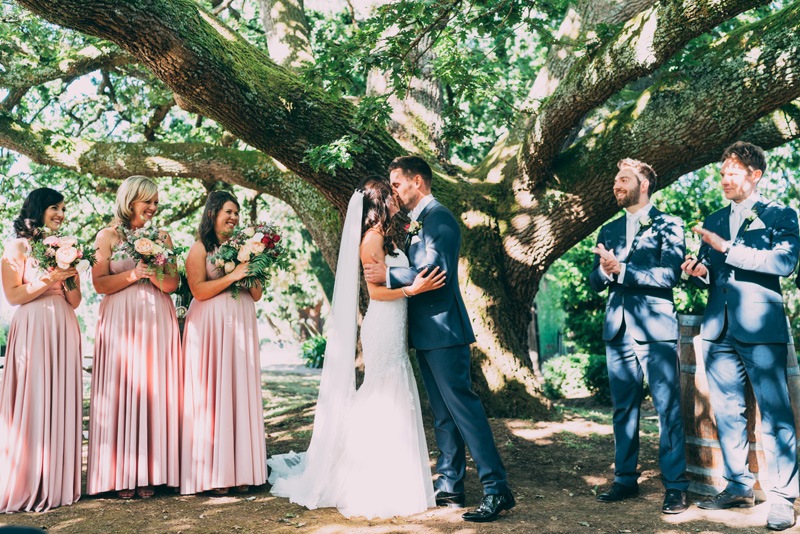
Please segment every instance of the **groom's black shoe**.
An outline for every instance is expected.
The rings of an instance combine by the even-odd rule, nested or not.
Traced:
[[[510,491],[502,494],[484,495],[478,508],[473,511],[467,512],[462,516],[464,520],[474,522],[490,522],[495,520],[503,510],[509,510],[514,507],[516,503],[513,495]]]
[[[596,500],[602,502],[616,502],[636,497],[639,495],[638,483],[631,486],[627,486],[615,481],[609,489],[597,496]]]
[[[662,507],[662,513],[669,514],[678,514],[688,510],[688,505],[686,492],[676,489],[667,489],[665,495]]]
[[[440,490],[435,493],[436,505],[441,507],[462,508],[465,506],[465,493],[451,493]]]

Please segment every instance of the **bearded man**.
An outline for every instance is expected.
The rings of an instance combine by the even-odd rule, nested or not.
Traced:
[[[609,288],[603,335],[613,408],[613,425],[615,441],[615,471],[613,484],[596,498],[602,502],[616,502],[638,496],[639,415],[643,394],[643,378],[647,379],[659,420],[660,435],[659,460],[665,492],[662,513],[679,514],[688,508],[686,493],[689,483],[686,473],[685,438],[680,405],[680,377],[677,346],[678,334],[677,315],[673,300],[673,288],[679,283],[685,251],[683,221],[656,209],[649,200],[656,187],[656,174],[648,164],[632,159],[623,159],[618,164],[619,171],[614,179],[613,192],[619,206],[625,210],[624,215],[603,226],[599,234],[590,284],[597,293]]]

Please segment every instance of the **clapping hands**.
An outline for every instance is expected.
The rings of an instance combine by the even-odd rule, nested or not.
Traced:
[[[610,275],[618,275],[621,271],[621,263],[616,257],[613,250],[607,250],[602,243],[598,243],[591,251],[600,257],[600,266],[604,272]]]
[[[708,268],[701,262],[699,257],[689,254],[681,265],[681,269],[686,275],[704,278],[708,275]],[[723,252],[727,249],[728,243],[719,235],[706,229],[698,225],[691,230],[700,236],[702,240],[714,249]]]

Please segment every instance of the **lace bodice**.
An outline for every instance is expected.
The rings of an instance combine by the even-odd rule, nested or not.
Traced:
[[[379,377],[391,372],[401,365],[408,365],[407,322],[407,303],[405,298],[388,301],[371,300],[364,318],[361,329],[361,337],[365,370],[365,381]],[[409,267],[408,259],[403,252],[396,249],[397,257],[386,256],[384,260],[388,267]]]

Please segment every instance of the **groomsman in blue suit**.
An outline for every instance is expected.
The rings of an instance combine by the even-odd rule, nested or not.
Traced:
[[[501,512],[515,507],[515,499],[507,483],[506,472],[498,452],[482,403],[471,387],[470,362],[470,344],[476,340],[460,291],[458,277],[458,261],[461,238],[458,222],[450,211],[431,195],[432,170],[426,162],[415,155],[395,158],[390,165],[390,182],[402,206],[407,209],[412,220],[406,242],[406,251],[411,268],[388,267],[382,262],[364,265],[365,278],[370,282],[400,288],[410,285],[419,271],[426,267],[438,267],[447,274],[445,287],[408,298],[409,342],[415,350],[434,417],[434,433],[440,453],[437,463],[438,479],[434,482],[437,505],[462,507],[465,503],[464,482],[466,467],[465,445],[476,464],[484,494],[478,509],[462,514],[465,521],[486,522],[495,520]]]
[[[649,201],[656,186],[656,174],[647,163],[625,158],[618,163],[619,171],[614,180],[613,191],[619,206],[625,209],[624,215],[603,226],[598,237],[594,268],[590,275],[590,285],[597,292],[609,288],[603,335],[606,345],[607,364],[613,408],[613,425],[615,440],[615,474],[613,484],[596,498],[603,503],[621,501],[638,495],[639,416],[643,393],[643,378],[647,378],[660,426],[659,462],[666,491],[662,507],[662,513],[677,514],[688,508],[686,493],[689,483],[686,476],[685,439],[680,403],[680,377],[677,348],[678,326],[672,290],[679,283],[685,251],[683,224],[681,220],[657,210]]]
[[[753,486],[755,478],[748,468],[748,445],[745,416],[745,377],[749,378],[761,413],[763,447],[767,464],[760,474],[771,505],[766,527],[773,530],[784,530],[796,524],[793,504],[798,495],[798,470],[795,426],[787,385],[787,343],[789,338],[779,278],[791,275],[797,262],[800,245],[797,215],[794,210],[762,197],[755,189],[767,166],[763,149],[749,143],[737,142],[726,149],[722,156],[721,183],[725,196],[732,204],[707,217],[702,228],[694,229],[704,240],[697,258],[687,258],[682,267],[700,287],[709,287],[709,297],[701,331],[711,404],[715,414],[723,457],[726,488],[712,499],[697,503],[703,509],[721,509],[754,506]]]

